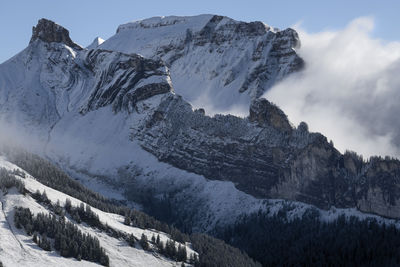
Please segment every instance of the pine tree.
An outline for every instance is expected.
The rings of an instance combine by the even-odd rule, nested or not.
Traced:
[[[35,232],[33,236],[33,241],[34,243],[38,243],[37,235]]]
[[[103,253],[103,254],[100,259],[100,264],[105,266],[109,266],[109,257]]]
[[[37,200],[39,200],[41,198],[41,194],[38,188],[34,194],[32,194],[32,197]]]
[[[165,252],[169,257],[176,258],[177,254],[176,246],[175,241],[171,240],[167,240],[165,247]]]
[[[197,254],[194,254],[194,265],[197,265],[199,263],[199,259]]]
[[[139,242],[141,246],[144,250],[148,250],[149,248],[148,240],[146,235],[143,233],[142,232],[141,238]]]
[[[47,196],[45,189],[41,195],[41,198],[40,198],[42,202],[46,204],[50,204],[51,203]]]
[[[60,204],[60,202],[58,199],[57,202],[54,208],[54,212],[58,215],[63,217],[64,216],[64,212]]]
[[[25,229],[28,235],[31,235],[33,230],[33,227],[31,223],[29,223],[25,225]]]
[[[130,234],[128,238],[128,244],[133,247],[135,244],[135,236],[134,238],[133,234]]]
[[[66,239],[63,235],[61,238],[60,245],[60,255],[64,257],[68,257],[68,248]]]
[[[49,241],[45,235],[43,235],[40,242],[40,246],[43,250],[50,251],[51,251],[50,241]]]
[[[124,224],[129,226],[130,224],[131,226],[131,219],[129,215],[126,215],[124,220]]]
[[[179,243],[178,250],[178,254],[177,252],[178,256],[177,254],[178,261],[186,261],[187,259],[187,253],[186,246],[181,246]]]
[[[84,213],[84,206],[85,208],[84,203],[81,202],[79,207],[79,211],[78,209],[79,213],[83,214],[81,213]]]
[[[71,201],[68,197],[65,202],[65,207],[66,211],[70,212],[72,206]]]
[[[159,248],[159,253],[164,254],[165,250],[165,249],[164,245],[162,241],[159,241],[157,244],[158,250]]]

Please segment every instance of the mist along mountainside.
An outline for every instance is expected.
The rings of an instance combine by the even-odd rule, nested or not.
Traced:
[[[335,214],[336,218],[350,210],[359,216],[364,216],[359,211],[394,218],[400,218],[399,160],[376,157],[365,160],[352,151],[342,154],[319,133],[310,133],[305,122],[295,127],[291,125],[283,111],[267,100],[260,97],[271,85],[303,67],[305,62],[295,53],[300,43],[296,32],[291,29],[280,31],[259,22],[246,23],[215,15],[202,15],[193,17],[176,17],[154,18],[121,25],[114,36],[102,43],[97,38],[88,50],[72,42],[66,29],[46,19],[41,19],[35,27],[28,47],[12,58],[0,65],[0,112],[3,140],[17,141],[23,146],[49,159],[77,179],[104,194],[122,195],[125,199],[141,204],[144,210],[189,232],[198,231],[216,233],[242,222],[244,216],[260,213],[273,214],[291,200],[299,217],[312,205],[321,209],[321,215],[331,211],[332,207],[345,209]],[[238,102],[249,104],[249,117],[243,118],[227,115],[208,116],[198,104],[207,103],[213,110],[234,108]],[[234,238],[228,238],[228,242],[234,243]],[[189,101],[198,108],[194,109]]]

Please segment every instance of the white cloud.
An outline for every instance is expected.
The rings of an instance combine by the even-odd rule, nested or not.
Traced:
[[[264,96],[282,108],[292,122],[306,121],[309,125],[310,130],[321,132],[334,142],[335,146],[340,150],[351,149],[366,156],[375,155],[385,155],[400,156],[400,42],[386,42],[370,37],[375,23],[371,17],[363,17],[353,21],[341,30],[311,34],[297,25],[297,29],[303,46],[298,52],[307,64],[304,70],[289,77],[273,87]]]

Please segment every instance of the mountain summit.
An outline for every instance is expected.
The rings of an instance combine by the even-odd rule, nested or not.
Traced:
[[[38,21],[37,26],[32,28],[32,36],[30,42],[31,43],[38,39],[47,42],[52,42],[63,43],[72,48],[80,50],[82,48],[71,40],[69,34],[68,30],[52,21],[43,18]]]
[[[251,100],[259,97],[275,83],[291,73],[298,71],[303,67],[303,60],[297,55],[296,50],[300,45],[298,34],[293,29],[279,30],[271,27],[261,22],[247,22],[237,21],[224,16],[212,15],[200,15],[187,17],[172,16],[164,17],[156,17],[128,23],[119,26],[116,34],[101,44],[100,48],[127,53],[138,53],[146,57],[163,60],[169,68],[175,91],[197,108],[205,108],[207,113],[212,114],[221,112],[226,113],[232,111],[239,105],[246,112]]]

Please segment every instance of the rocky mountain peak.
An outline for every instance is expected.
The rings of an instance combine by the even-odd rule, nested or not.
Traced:
[[[299,35],[292,29],[281,30],[271,27],[260,21],[250,22],[238,21],[225,16],[206,14],[204,15],[178,17],[180,16],[156,17],[127,23],[119,26],[116,34],[101,44],[98,48],[130,54],[138,53],[148,58],[162,59],[169,68],[175,91],[191,103],[196,103],[200,96],[201,88],[206,92],[210,92],[207,110],[229,110],[238,103],[244,103],[246,110],[252,99],[259,98],[274,84],[294,72],[299,71],[303,68],[304,62],[296,52],[300,45]],[[190,87],[184,77],[190,77]]]
[[[38,21],[38,24],[32,28],[32,36],[30,42],[31,43],[38,39],[48,43],[52,42],[63,43],[73,48],[81,50],[82,48],[71,40],[69,36],[69,31],[63,27],[50,20],[48,20],[43,18]]]

